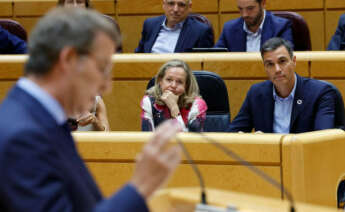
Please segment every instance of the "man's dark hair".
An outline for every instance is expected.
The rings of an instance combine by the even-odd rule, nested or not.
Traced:
[[[275,37],[266,41],[262,46],[260,52],[261,50],[261,56],[263,59],[264,53],[273,51],[277,49],[282,46],[284,46],[287,50],[291,59],[293,56],[293,50],[292,46],[290,42],[285,40],[285,39],[279,37]]]
[[[262,4],[260,3],[264,0],[256,0],[257,3]]]

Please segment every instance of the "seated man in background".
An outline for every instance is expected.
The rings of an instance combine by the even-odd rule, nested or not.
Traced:
[[[330,42],[329,42],[327,50],[345,50],[345,14],[342,14],[339,19],[338,25],[334,35],[332,37]]]
[[[15,35],[13,34],[12,34],[5,29],[0,26],[0,54],[26,54],[27,52],[27,47],[26,42],[21,39]]]
[[[335,127],[335,107],[336,91],[329,85],[324,82],[312,79],[301,77],[295,73],[296,62],[296,58],[293,54],[292,48],[289,42],[281,38],[272,38],[265,43],[261,49],[261,54],[265,70],[269,80],[259,83],[253,85],[248,92],[245,100],[238,114],[232,122],[228,130],[230,132],[239,132],[237,131],[249,132],[253,129],[267,133],[299,133],[317,130],[327,129]]]
[[[150,18],[149,18],[144,22],[141,39],[138,46],[135,50],[136,53],[164,53],[185,52],[192,48],[204,48],[213,47],[214,43],[214,38],[212,28],[205,24],[188,16],[192,6],[192,0],[163,0],[163,9],[166,15]]]
[[[112,54],[120,41],[119,35],[114,26],[99,13],[79,8],[59,8],[49,13],[38,22],[29,39],[29,57],[25,67],[25,76],[19,80],[9,93],[0,106],[0,182],[0,211],[32,211],[39,212],[62,211],[91,212],[99,211],[148,212],[146,200],[163,184],[172,173],[180,161],[180,149],[176,146],[167,146],[168,141],[182,128],[175,122],[171,121],[164,124],[156,131],[138,156],[134,174],[129,183],[107,199],[103,198],[93,179],[79,155],[77,151],[67,123],[67,117],[71,117],[91,108],[96,95],[101,94],[111,87]]]
[[[284,18],[278,17],[265,10],[265,4],[266,0],[237,0],[237,4],[241,17],[227,22],[224,25],[223,30],[219,39],[215,46],[219,48],[226,48],[230,51],[235,52],[259,52],[262,44],[269,39],[273,37],[281,37],[289,41],[293,44],[293,39],[291,25],[290,21]]]

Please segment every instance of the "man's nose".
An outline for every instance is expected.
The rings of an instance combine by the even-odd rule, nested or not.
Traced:
[[[281,70],[281,68],[279,64],[275,64],[275,70],[276,72],[280,72]]]
[[[173,9],[174,11],[178,11],[178,4],[174,4]]]

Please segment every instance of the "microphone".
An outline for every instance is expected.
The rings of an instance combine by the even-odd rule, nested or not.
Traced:
[[[207,199],[206,195],[204,179],[203,178],[200,171],[195,163],[187,149],[181,140],[176,136],[175,138],[177,142],[180,146],[181,147],[184,154],[185,155],[188,162],[191,166],[199,181],[201,190],[201,203],[196,206],[195,211],[196,212],[235,212],[237,211],[236,208],[235,208],[231,206],[228,207],[224,210],[223,208],[212,206],[207,204]]]
[[[264,179],[264,180],[272,185],[277,188],[286,195],[287,198],[290,203],[290,212],[295,212],[295,206],[293,198],[291,194],[282,184],[278,182],[273,178],[268,175],[264,172],[259,169],[254,165],[242,158],[230,149],[226,147],[220,143],[202,133],[202,132],[194,132],[192,133],[198,134],[208,142],[216,147],[232,158],[237,161],[242,165],[246,167],[257,175]],[[283,140],[286,135],[283,135],[280,140],[281,141]]]

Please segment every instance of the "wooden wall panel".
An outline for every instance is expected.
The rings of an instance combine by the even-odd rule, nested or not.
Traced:
[[[13,16],[12,9],[12,0],[2,0],[0,3],[0,17],[4,17]]]
[[[316,51],[325,50],[325,38],[324,31],[325,33],[324,17],[324,13],[321,11],[302,11],[297,13],[303,16],[308,25],[310,32],[311,39],[312,45],[312,50]]]
[[[48,11],[56,6],[57,1],[55,0],[14,0],[14,15],[17,16],[41,16],[45,14]]]
[[[269,10],[292,10],[315,9],[322,9],[323,7],[323,0],[302,0],[304,1],[298,0],[291,0],[287,2],[286,0],[268,0],[270,1],[266,1],[266,9]]]
[[[104,14],[111,14],[109,15],[115,14],[115,4],[113,0],[93,0],[92,2],[91,0],[92,7],[98,11]]]
[[[225,80],[226,85],[228,90],[230,109],[231,117],[231,121],[235,118],[239,111],[245,99],[246,95],[249,90],[249,88],[254,84],[262,81],[264,80],[262,80],[242,79],[244,80]]]
[[[215,43],[218,39],[220,34],[218,33],[220,33],[219,30],[219,24],[218,15],[212,14],[204,14],[209,20],[212,24],[212,26],[214,31],[214,35]]]
[[[162,0],[144,0],[146,1],[138,0],[118,0],[117,3],[117,10],[118,14],[138,14],[136,15],[143,14],[150,14],[154,13],[161,14],[163,13],[162,4]]]
[[[325,7],[328,8],[345,8],[345,1],[339,0],[325,0]]]
[[[133,53],[139,42],[141,38],[141,34],[143,26],[145,19],[153,16],[118,16],[118,22],[120,26],[122,36],[123,40],[123,51],[127,53]]]
[[[326,40],[325,47],[327,48],[328,45],[330,41],[336,30],[338,24],[339,18],[345,11],[327,11],[325,15],[325,36]]]
[[[37,17],[14,17],[16,18],[12,18],[21,24],[25,29],[27,31],[28,35],[29,36],[32,30],[36,24],[39,20],[41,18]]]
[[[211,13],[209,12],[217,13],[218,11],[218,1],[216,0],[193,0],[192,3],[192,12],[203,13]]]
[[[296,0],[290,0],[288,4],[287,4],[285,0],[273,0],[269,1],[266,1],[266,9],[269,10],[286,10],[307,9],[322,9],[323,7],[323,0],[302,0],[304,1]],[[225,12],[237,12],[238,10],[236,1],[232,0],[220,0],[220,11]]]

